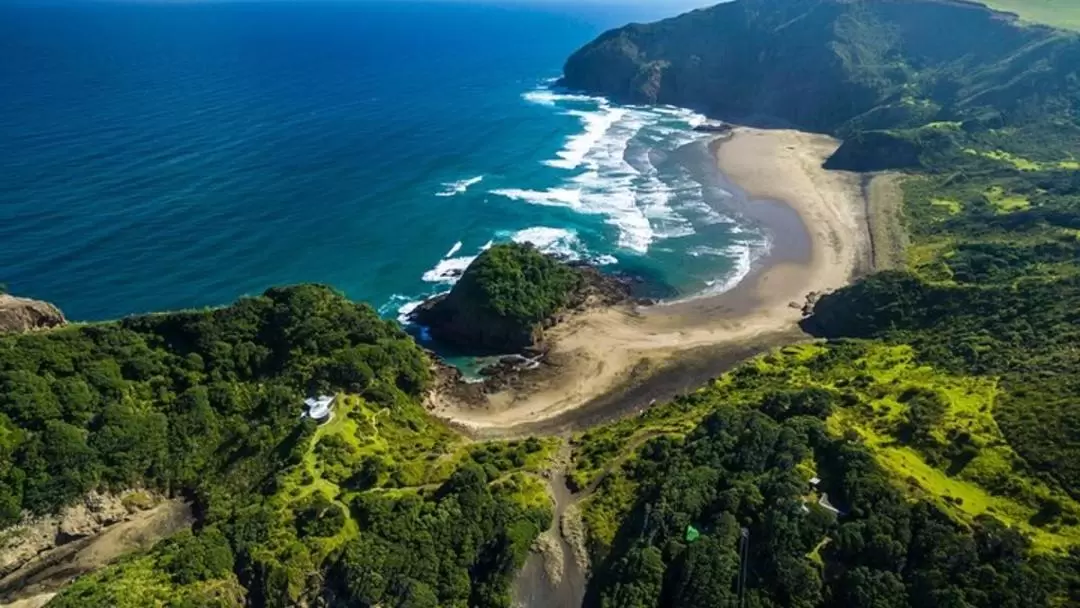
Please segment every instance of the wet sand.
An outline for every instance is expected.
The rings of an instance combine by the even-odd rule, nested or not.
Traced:
[[[648,379],[670,377],[661,392],[720,373],[740,358],[804,338],[798,328],[803,306],[810,295],[837,290],[870,268],[872,259],[867,228],[864,178],[858,174],[826,170],[821,166],[839,145],[838,139],[790,130],[763,130],[740,127],[726,140],[714,142],[713,150],[719,170],[738,190],[725,212],[733,211],[762,226],[771,239],[771,252],[758,261],[743,282],[725,293],[647,307],[619,307],[593,310],[574,316],[549,332],[548,368],[526,387],[493,395],[484,406],[460,404],[437,394],[431,404],[435,413],[484,436],[570,431],[576,419],[613,417],[638,404],[639,397],[627,398]]]

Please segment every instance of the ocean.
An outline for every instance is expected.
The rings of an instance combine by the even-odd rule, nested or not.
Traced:
[[[605,100],[560,90],[553,84],[567,55],[603,30],[627,21],[661,16],[660,7],[382,2],[109,3],[83,2],[4,2],[0,10],[0,280],[13,293],[55,302],[74,320],[93,321],[152,311],[220,305],[277,284],[324,282],[397,318],[424,298],[448,289],[472,259],[495,242],[531,242],[541,249],[645,277],[658,293],[677,298],[718,291],[735,284],[768,245],[761,232],[722,210],[728,190],[708,158],[708,136],[693,130],[705,117],[680,108],[623,107]]]

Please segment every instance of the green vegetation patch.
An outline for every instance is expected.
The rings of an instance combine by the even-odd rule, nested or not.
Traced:
[[[930,201],[932,205],[943,208],[948,214],[953,215],[959,214],[962,210],[962,206],[960,202],[952,199],[934,198]]]
[[[573,291],[580,284],[580,276],[574,270],[543,254],[530,245],[512,243],[494,246],[479,256],[470,266],[455,287],[462,296],[489,310],[495,315],[522,325],[532,325],[545,320],[567,304]]]
[[[1007,194],[1002,186],[993,186],[985,193],[991,204],[1001,213],[1008,213],[1014,211],[1027,209],[1031,207],[1030,200],[1026,197]]]
[[[431,593],[443,605],[457,605],[478,593],[494,603],[508,593],[507,573],[492,573],[493,578],[477,585],[443,589],[446,576],[462,576],[464,565],[440,573],[420,572],[411,566],[383,561],[379,551],[418,551],[426,536],[452,534],[449,526],[474,527],[488,543],[505,534],[504,559],[521,564],[532,542],[551,518],[551,501],[539,474],[548,467],[559,442],[555,438],[473,444],[451,431],[412,402],[403,400],[394,407],[382,407],[356,395],[339,395],[332,418],[314,431],[299,463],[283,471],[274,484],[278,491],[265,499],[265,506],[273,510],[275,534],[258,548],[263,560],[285,574],[287,596],[299,601],[309,590],[304,568],[329,567],[342,585],[360,574],[361,563],[394,572],[422,598]],[[464,493],[479,492],[489,514],[462,515],[465,521],[454,521],[457,516],[445,511]],[[450,543],[423,548],[421,554],[462,565],[487,558],[480,554],[456,553],[457,545]],[[379,591],[350,591],[354,600],[365,605],[396,593],[391,586]],[[473,524],[473,516],[485,520]]]
[[[1080,506],[1063,491],[1032,475],[1016,452],[1009,445],[992,415],[997,392],[994,379],[947,376],[914,362],[914,354],[910,346],[873,346],[866,355],[853,361],[852,367],[835,369],[830,374],[855,377],[860,386],[853,392],[860,398],[859,406],[840,409],[829,420],[829,429],[838,435],[855,429],[883,467],[917,491],[939,502],[942,509],[963,521],[971,522],[987,513],[1031,536],[1038,550],[1063,549],[1080,543],[1080,529],[1077,525]],[[1040,526],[1040,512],[1049,504],[1060,505],[1066,525]]]
[[[408,393],[419,394],[430,377],[428,358],[396,324],[381,320],[369,306],[356,304],[327,288],[311,285],[271,290],[222,309],[135,317],[119,322],[70,327],[57,331],[0,337],[0,485],[0,525],[14,523],[24,509],[36,514],[55,511],[95,487],[138,487],[175,491],[197,491],[222,488],[235,493],[249,492],[290,458],[290,452],[310,430],[299,423],[305,395],[336,387],[364,393],[371,402],[389,408]]]
[[[207,528],[196,534],[185,532],[160,543],[148,554],[130,558],[78,579],[50,602],[49,606],[64,608],[84,608],[88,606],[107,606],[117,608],[142,608],[150,606],[176,606],[237,607],[245,605],[246,591],[233,573],[234,555],[226,538],[216,528]]]
[[[583,272],[538,251],[529,244],[510,243],[493,246],[471,263],[449,294],[418,309],[417,321],[428,327],[433,337],[466,353],[483,354],[518,352],[533,345],[545,325],[559,312],[571,304],[581,290],[585,280]]]
[[[924,605],[924,598],[949,596],[974,606],[992,606],[985,597],[1011,605],[1042,605],[1063,600],[1075,575],[1075,557],[1033,555],[1023,535],[992,517],[957,520],[941,508],[944,503],[923,492],[911,493],[894,479],[877,447],[861,441],[849,430],[838,437],[827,430],[839,412],[867,406],[845,389],[821,388],[830,378],[847,378],[850,364],[876,377],[860,386],[873,394],[896,385],[944,380],[939,374],[909,366],[911,353],[867,345],[833,345],[809,361],[798,363],[779,354],[757,359],[696,394],[701,422],[684,436],[661,435],[648,440],[603,479],[583,508],[594,562],[590,590],[602,606],[727,606],[743,601],[753,606],[886,605]],[[947,380],[945,390],[989,396],[994,390],[992,382]],[[976,397],[972,396],[949,419],[965,420]],[[822,506],[826,495],[839,514]],[[752,573],[741,584],[743,570]],[[969,565],[978,563],[979,576]]]
[[[274,290],[223,309],[129,318],[123,321],[0,338],[0,523],[13,522],[23,511],[51,512],[93,489],[132,486],[193,495],[200,518],[198,532],[175,536],[153,549],[82,579],[55,598],[56,605],[86,608],[121,606],[283,606],[317,602],[329,586],[350,605],[507,606],[513,570],[522,563],[535,536],[550,524],[551,508],[541,475],[559,444],[555,439],[473,444],[427,414],[420,404],[430,378],[428,357],[397,325],[321,286],[299,286]],[[336,394],[330,419],[321,424],[302,416],[305,395]]]
[[[1033,472],[1004,436],[994,416],[999,390],[995,378],[951,375],[919,362],[912,347],[854,343],[830,346],[811,344],[791,347],[754,360],[691,395],[652,409],[632,426],[626,421],[597,429],[578,438],[573,473],[579,486],[598,484],[596,494],[587,501],[585,510],[592,550],[604,556],[616,540],[613,530],[634,504],[634,489],[640,483],[623,475],[639,465],[641,446],[653,441],[681,441],[706,415],[720,407],[741,404],[776,415],[789,415],[794,404],[803,411],[829,411],[826,427],[837,438],[858,439],[905,493],[931,502],[959,523],[970,525],[987,515],[1030,536],[1035,551],[1052,552],[1080,545],[1079,505],[1059,484]],[[816,467],[801,462],[797,468],[807,480]]]
[[[1043,169],[1044,165],[1038,162],[1030,160],[1014,154],[1001,150],[980,151],[975,149],[968,148],[963,151],[971,155],[975,155],[994,160],[1011,165],[1021,171],[1038,171]]]

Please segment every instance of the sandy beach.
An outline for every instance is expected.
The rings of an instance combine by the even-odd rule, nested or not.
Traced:
[[[702,351],[721,352],[725,346],[744,350],[756,344],[773,346],[803,338],[798,326],[808,295],[839,289],[870,268],[871,258],[862,175],[822,169],[823,164],[840,142],[827,136],[788,130],[762,130],[739,127],[727,140],[714,142],[713,149],[720,171],[744,192],[742,213],[764,225],[774,240],[773,253],[760,260],[740,284],[725,293],[654,306],[599,309],[575,315],[549,332],[548,372],[526,389],[492,395],[485,407],[465,406],[437,396],[432,404],[436,414],[482,433],[517,429],[559,416],[677,363],[679,356]],[[793,211],[797,218],[784,222],[778,218]]]

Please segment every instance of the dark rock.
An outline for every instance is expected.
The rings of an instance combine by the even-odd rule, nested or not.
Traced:
[[[692,129],[697,132],[724,134],[731,133],[734,127],[727,123],[708,123],[696,126]]]

